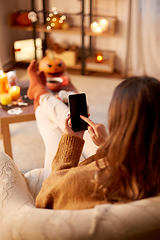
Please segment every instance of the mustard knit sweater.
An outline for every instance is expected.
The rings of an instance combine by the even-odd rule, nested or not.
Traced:
[[[61,209],[69,209],[71,210],[92,208],[96,205],[106,203],[102,191],[98,193],[94,194],[96,184],[95,183],[95,177],[97,173],[98,169],[95,162],[90,158],[79,164],[79,160],[81,155],[84,143],[84,140],[78,137],[69,135],[64,133],[61,138],[56,154],[52,162],[52,172],[48,178],[44,180],[42,187],[36,199],[36,207],[40,208]]]

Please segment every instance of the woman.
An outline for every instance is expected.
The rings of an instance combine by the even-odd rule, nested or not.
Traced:
[[[45,79],[42,73],[37,74],[37,64],[34,60],[28,68],[28,73],[30,77],[30,86],[28,92],[28,97],[35,100],[34,101],[38,126],[46,147],[45,168],[47,177],[44,181],[36,200],[36,206],[42,208],[67,209],[80,209],[91,208],[98,204],[103,204],[108,202],[117,203],[122,203],[148,197],[157,195],[160,191],[160,152],[159,148],[160,144],[160,83],[155,79],[147,77],[141,77],[130,78],[124,81],[116,88],[110,105],[109,114],[109,136],[102,124],[95,124],[89,119],[82,116],[80,117],[88,123],[88,131],[92,140],[92,147],[88,139],[85,141],[86,145],[84,150],[84,154],[82,152],[84,142],[83,138],[84,132],[73,132],[69,124],[70,116],[66,117],[68,109],[65,105],[49,93],[45,85]],[[81,154],[91,157],[79,163]],[[95,145],[100,146],[96,151]],[[52,170],[49,169],[52,161]],[[95,151],[95,155],[89,156]]]

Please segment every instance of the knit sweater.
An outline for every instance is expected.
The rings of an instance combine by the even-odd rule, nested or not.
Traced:
[[[87,159],[83,162],[79,164],[79,160],[81,155],[84,143],[84,140],[78,137],[63,133],[56,154],[52,162],[52,172],[49,177],[44,180],[42,187],[36,199],[36,207],[40,208],[61,209],[67,209],[74,210],[92,208],[96,205],[106,203],[106,201],[101,190],[98,194],[94,194],[95,188],[95,180],[98,169],[95,161],[91,158]]]

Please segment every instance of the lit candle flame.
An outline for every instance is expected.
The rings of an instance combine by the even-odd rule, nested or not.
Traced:
[[[103,61],[101,60],[103,59],[101,55],[99,55],[98,57],[97,55],[97,60],[99,61]]]
[[[0,74],[2,77],[3,73],[3,70],[0,70]]]
[[[92,31],[96,33],[101,33],[103,31],[101,27],[100,27],[96,21],[94,21],[90,26]]]
[[[94,23],[93,21],[93,26],[96,27],[97,27],[98,23],[95,21]]]
[[[14,92],[17,88],[16,86],[13,86],[13,87]]]
[[[109,21],[105,19],[100,19],[98,23],[99,25],[103,30],[103,31],[107,30],[109,23]]]
[[[101,62],[103,62],[103,57],[101,53],[97,53],[96,60],[96,61],[100,63]]]
[[[102,32],[101,27],[97,26],[96,29],[96,30],[98,33]]]

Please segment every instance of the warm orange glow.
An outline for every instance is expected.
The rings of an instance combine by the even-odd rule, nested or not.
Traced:
[[[13,101],[17,100],[20,96],[20,87],[18,86],[12,86],[11,88],[10,86],[9,93],[11,96]]]
[[[96,59],[97,62],[102,62],[103,60],[103,56],[101,54],[97,54]]]
[[[0,70],[0,94],[5,93],[9,92],[8,91],[8,81],[7,74],[2,71],[4,70]]]

